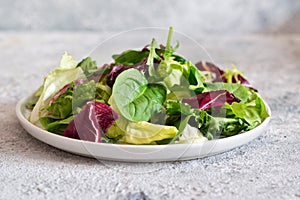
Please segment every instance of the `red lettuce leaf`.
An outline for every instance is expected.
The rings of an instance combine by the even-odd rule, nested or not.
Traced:
[[[210,108],[219,108],[223,106],[225,102],[229,103],[230,104],[233,102],[240,102],[240,100],[233,95],[233,94],[226,90],[217,90],[219,91],[206,92],[187,98],[182,99],[182,102],[185,103],[189,104],[192,107],[197,109],[206,110]]]
[[[122,64],[117,65],[113,66],[109,66],[111,67],[111,71],[110,72],[107,76],[110,82],[111,81],[113,83],[119,74],[126,70],[133,68],[138,70],[143,74],[147,73],[148,69],[148,66],[146,65],[147,59],[145,59],[141,62],[133,65],[125,66]]]
[[[215,65],[211,63],[203,61],[199,62],[194,65],[201,71],[207,71],[211,73],[212,75],[212,82],[227,82],[226,78],[222,77],[222,75],[226,72],[224,71]]]
[[[118,116],[116,112],[112,110],[112,108],[105,104],[100,102],[89,101],[81,111],[70,123],[67,127],[64,132],[64,136],[72,138],[78,139],[95,142],[101,142],[101,137],[105,137],[104,134],[111,125],[117,120]]]
[[[227,82],[235,83],[239,83],[255,91],[257,91],[250,83],[250,82],[241,75],[239,74],[236,76],[232,76],[232,80],[226,80],[228,79],[224,76],[226,72],[215,65],[215,64],[203,61],[199,62],[194,65],[201,71],[207,71],[211,73],[212,75],[212,82],[222,82],[229,83]]]

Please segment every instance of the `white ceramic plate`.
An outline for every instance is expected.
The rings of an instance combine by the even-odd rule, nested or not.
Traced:
[[[254,129],[245,133],[229,137],[222,139],[212,140],[200,143],[188,144],[155,145],[127,145],[117,144],[97,143],[73,139],[51,133],[34,125],[28,121],[29,111],[25,106],[30,99],[31,95],[19,101],[16,107],[16,113],[19,120],[24,129],[34,137],[39,140],[50,145],[62,150],[85,156],[108,160],[134,162],[152,162],[167,161],[186,160],[205,157],[224,152],[245,144],[261,135],[265,131],[270,120],[270,118],[268,118],[260,125]]]

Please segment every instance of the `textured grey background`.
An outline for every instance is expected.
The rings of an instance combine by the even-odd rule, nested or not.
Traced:
[[[70,51],[76,60],[92,48],[97,40],[107,38],[106,34],[92,33],[68,33],[64,32],[40,33],[6,33],[0,32],[0,57],[2,70],[0,77],[0,199],[8,200],[15,199],[110,199],[133,200],[142,199],[144,193],[152,200],[161,199],[165,200],[218,199],[273,199],[284,199],[291,200],[300,198],[300,147],[299,143],[300,139],[300,83],[299,79],[300,69],[300,35],[226,36],[207,36],[194,38],[205,46],[216,62],[223,64],[235,63],[245,74],[269,104],[272,110],[272,118],[269,128],[262,136],[243,146],[228,152],[207,158],[181,162],[155,163],[143,163],[103,162],[70,154],[47,145],[30,136],[19,124],[15,114],[15,108],[16,102],[36,89],[41,83],[47,72],[57,66],[61,55],[63,51]]]
[[[178,31],[194,36],[202,33],[217,34],[231,34],[276,31],[282,27],[291,32],[298,30],[300,22],[298,13],[300,6],[300,0],[253,0],[249,1],[233,0],[220,1],[218,0],[171,0],[162,1],[160,0],[143,1],[135,0],[113,0],[109,1],[105,0],[49,0],[45,1],[33,0],[26,1],[22,0],[0,0],[0,30],[32,30],[39,31],[43,30],[50,31],[54,30],[83,31],[122,31],[139,27],[147,27],[151,26],[160,27],[169,27],[171,24]]]
[[[237,0],[217,1],[192,0],[188,1],[139,1],[135,0],[121,1],[105,1],[101,0],[71,1],[42,1],[0,0],[0,159],[0,199],[132,199],[142,199],[144,193],[149,199],[289,199],[300,199],[300,193],[300,123],[300,63],[300,19],[299,8],[300,0],[261,0],[241,1]],[[99,42],[120,31],[143,26],[157,26],[165,28],[172,24],[175,29],[192,36],[207,49],[215,61],[224,65],[235,63],[259,90],[272,109],[272,119],[268,130],[260,137],[246,145],[228,152],[207,158],[181,162],[157,163],[143,163],[103,162],[70,154],[49,146],[30,136],[19,124],[15,114],[15,105],[18,100],[34,91],[42,82],[44,75],[58,65],[60,57],[64,51],[68,51],[78,60],[92,49]]]

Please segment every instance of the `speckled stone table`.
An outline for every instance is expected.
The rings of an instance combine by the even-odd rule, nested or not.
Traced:
[[[15,114],[15,105],[19,99],[34,91],[41,83],[44,76],[59,63],[60,57],[64,51],[68,51],[78,60],[88,53],[98,42],[108,37],[111,33],[74,33],[68,32],[36,33],[22,33],[0,32],[0,122],[0,199],[180,199],[300,199],[300,144],[300,35],[258,35],[225,37],[213,36],[200,36],[195,39],[207,49],[215,62],[225,65],[233,63],[239,67],[259,90],[272,109],[272,118],[269,128],[266,133],[246,145],[228,152],[211,157],[183,162],[153,163],[140,163],[104,162],[67,153],[47,145],[30,136],[19,124]]]

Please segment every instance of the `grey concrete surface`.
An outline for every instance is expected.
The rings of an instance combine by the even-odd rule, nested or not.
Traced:
[[[109,33],[73,33],[69,32],[35,33],[24,33],[0,32],[0,122],[0,199],[154,199],[300,199],[300,162],[299,158],[300,148],[299,144],[300,136],[300,35],[256,35],[228,37],[221,37],[200,35],[195,39],[207,48],[215,62],[227,65],[234,62],[259,90],[272,109],[273,116],[269,128],[262,136],[246,145],[228,152],[211,157],[182,162],[154,163],[131,163],[100,161],[67,153],[47,145],[30,136],[19,124],[15,114],[15,105],[20,98],[27,95],[36,89],[41,83],[44,76],[59,63],[60,56],[65,51],[69,51],[77,60],[88,53],[97,43],[110,35]]]
[[[101,31],[105,30],[116,31],[122,31],[138,27],[150,27],[148,26],[163,27],[173,26],[180,31],[195,36],[200,33],[213,34],[211,33],[225,34],[248,33],[274,30],[291,19],[294,13],[299,12],[300,6],[300,1],[296,0],[253,0],[249,1],[231,0],[222,1],[214,0],[207,1],[205,0],[177,0],[167,1],[153,0],[149,1],[129,0],[125,1],[117,0],[105,1],[107,0],[75,0],[71,1],[67,0],[49,0],[45,1],[31,0],[0,0],[0,30],[56,30]]]

